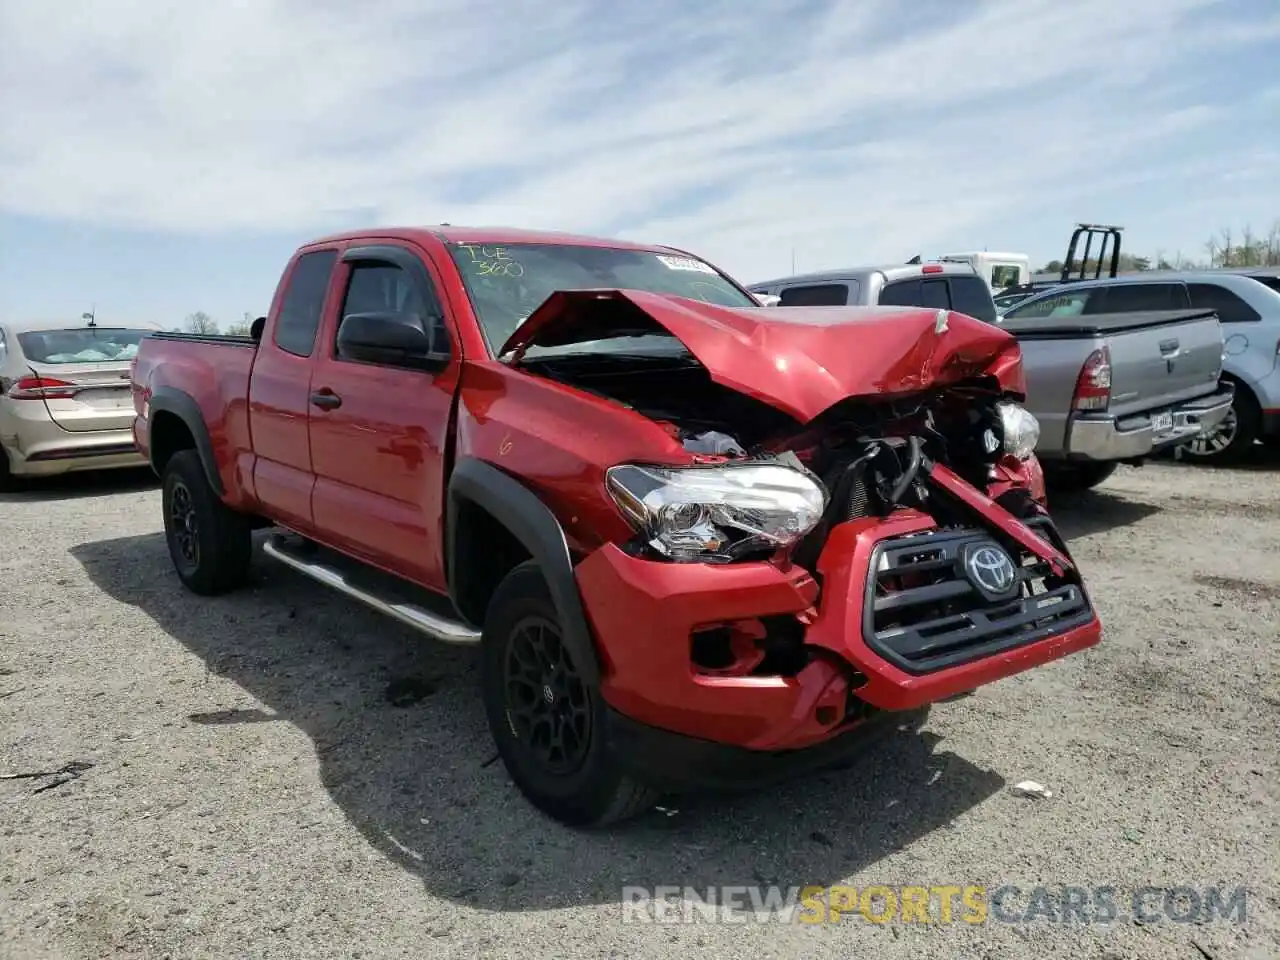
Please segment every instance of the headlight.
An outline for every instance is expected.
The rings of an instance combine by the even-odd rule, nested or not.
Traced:
[[[672,468],[626,464],[611,468],[606,475],[606,486],[618,506],[654,550],[671,560],[683,562],[728,562],[748,552],[793,545],[819,522],[826,505],[826,492],[814,478],[798,470],[777,464],[753,463],[705,467]]]
[[[1005,402],[996,405],[1001,425],[1003,447],[1006,452],[1022,460],[1028,459],[1033,453],[1040,437],[1040,428],[1037,420],[1029,411],[1017,404]]]

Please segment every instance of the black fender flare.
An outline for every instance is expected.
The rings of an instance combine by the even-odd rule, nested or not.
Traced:
[[[175,415],[184,423],[194,439],[196,449],[211,487],[221,498],[226,492],[218,470],[211,437],[199,404],[188,394],[174,387],[162,386],[154,389],[149,401],[148,426],[149,436],[148,453],[153,471],[159,473],[155,460],[155,446],[150,434],[152,430],[156,413],[161,412]]]
[[[550,509],[526,486],[505,472],[484,461],[469,458],[458,461],[451,475],[447,494],[446,541],[447,573],[451,595],[456,597],[458,516],[461,503],[466,500],[487,511],[519,541],[538,564],[545,578],[560,619],[564,640],[586,682],[594,684],[600,680],[600,665],[574,574],[574,566],[562,527]]]

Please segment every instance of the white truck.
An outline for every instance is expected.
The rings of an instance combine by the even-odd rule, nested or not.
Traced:
[[[961,262],[970,264],[978,275],[986,282],[993,295],[1010,287],[1020,286],[1029,282],[1031,278],[1029,257],[1025,254],[1006,252],[993,252],[985,251],[947,254],[939,258],[940,262]]]

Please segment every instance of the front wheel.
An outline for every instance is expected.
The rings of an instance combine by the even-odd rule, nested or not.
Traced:
[[[499,585],[491,601],[484,624],[481,657],[481,684],[487,719],[499,753],[512,780],[534,807],[569,826],[598,826],[623,820],[644,811],[655,802],[659,794],[624,774],[604,738],[604,705],[597,688],[585,679],[564,641],[558,613],[537,563],[529,560],[513,569]]]
[[[174,567],[184,585],[197,594],[209,596],[225,593],[243,584],[247,579],[251,557],[251,530],[248,518],[223,504],[210,484],[195,450],[183,450],[171,456],[163,471],[162,499],[166,540]]]

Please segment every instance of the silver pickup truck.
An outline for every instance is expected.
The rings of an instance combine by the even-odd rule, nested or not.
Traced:
[[[1231,408],[1233,392],[1230,382],[1220,383],[1224,339],[1218,317],[1211,309],[1184,309],[1167,311],[1003,320],[1000,325],[1018,339],[1024,360],[1028,393],[1027,405],[1042,425],[1037,451],[1048,478],[1061,487],[1089,488],[1107,478],[1119,463],[1138,462],[1158,452],[1178,446],[1204,431],[1216,428]]]
[[[924,306],[955,310],[1004,328],[1020,340],[1028,389],[1027,407],[1042,424],[1036,452],[1045,469],[1046,479],[1059,489],[1086,489],[1104,481],[1120,463],[1136,463],[1164,449],[1177,446],[1221,422],[1231,407],[1232,389],[1219,386],[1224,340],[1217,316],[1212,310],[1185,310],[1000,321],[988,286],[967,263],[916,263],[835,270],[751,284],[749,290],[781,309],[794,305],[862,306],[881,305]]]

